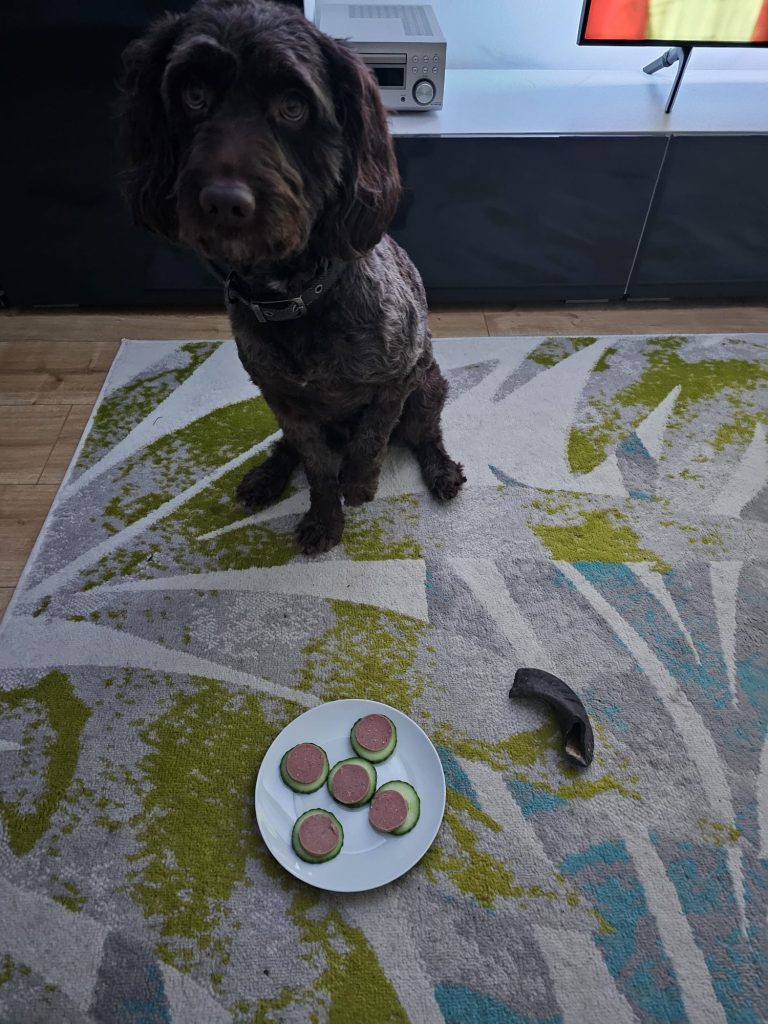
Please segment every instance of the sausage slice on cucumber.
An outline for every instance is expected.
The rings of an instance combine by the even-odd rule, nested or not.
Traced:
[[[304,861],[315,864],[323,863],[334,859],[342,849],[344,838],[343,828],[337,818],[330,812],[323,809],[314,808],[301,815],[294,824],[292,832],[292,846],[295,853]]]
[[[369,822],[378,831],[400,836],[410,832],[418,822],[420,815],[420,799],[415,789],[407,782],[397,780],[382,785],[374,796],[369,809]]]

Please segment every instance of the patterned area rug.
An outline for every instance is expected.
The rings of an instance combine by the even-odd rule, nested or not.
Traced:
[[[314,562],[297,556],[291,532],[308,499],[302,478],[273,508],[248,517],[232,502],[235,483],[275,440],[276,423],[239,366],[233,343],[128,342],[121,349],[84,442],[57,499],[0,634],[0,1018],[7,1022],[380,1024],[627,1024],[647,1021],[748,1024],[764,1019],[768,833],[766,598],[768,543],[768,335],[647,338],[481,338],[435,343],[452,390],[446,417],[448,448],[467,466],[468,488],[450,508],[431,501],[407,452],[392,451],[376,503],[350,513],[343,545]],[[445,820],[434,847],[411,873],[384,889],[352,897],[329,896],[291,879],[269,858],[253,824],[252,790],[260,758],[280,728],[308,706],[339,697],[368,697],[394,704],[422,725],[438,745],[449,787]],[[515,669],[524,664],[554,671],[583,695],[596,731],[596,760],[587,772],[566,766],[553,718],[539,705],[506,697]]]

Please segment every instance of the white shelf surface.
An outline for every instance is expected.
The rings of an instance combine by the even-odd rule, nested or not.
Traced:
[[[639,66],[636,72],[617,71],[485,70],[447,69],[444,105],[441,111],[392,114],[390,122],[394,136],[462,137],[473,136],[532,136],[682,134],[768,134],[768,71],[686,71],[673,111],[667,116],[663,110],[674,79],[673,68],[648,77]]]

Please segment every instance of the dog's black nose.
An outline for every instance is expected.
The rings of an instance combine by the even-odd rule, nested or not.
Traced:
[[[219,181],[207,185],[200,191],[199,202],[206,220],[213,225],[223,227],[238,227],[246,225],[252,218],[255,207],[255,200],[252,192],[244,183],[235,181]]]

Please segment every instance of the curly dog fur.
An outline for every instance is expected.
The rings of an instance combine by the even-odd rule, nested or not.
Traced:
[[[464,481],[463,470],[444,450],[440,421],[448,386],[433,357],[423,282],[406,253],[385,233],[399,203],[400,183],[391,139],[376,83],[358,57],[345,45],[324,35],[294,7],[264,0],[201,0],[185,14],[164,16],[125,51],[120,126],[122,189],[135,220],[154,232],[236,271],[256,296],[275,298],[300,294],[333,258],[346,261],[340,278],[301,320],[261,324],[246,304],[227,301],[241,362],[273,411],[284,434],[266,461],[245,475],[236,495],[249,510],[270,502],[282,492],[297,464],[302,463],[310,485],[310,508],[296,531],[300,548],[306,555],[326,551],[341,540],[344,520],[342,501],[355,506],[375,498],[383,456],[391,438],[413,449],[431,493],[442,501],[456,496]]]

